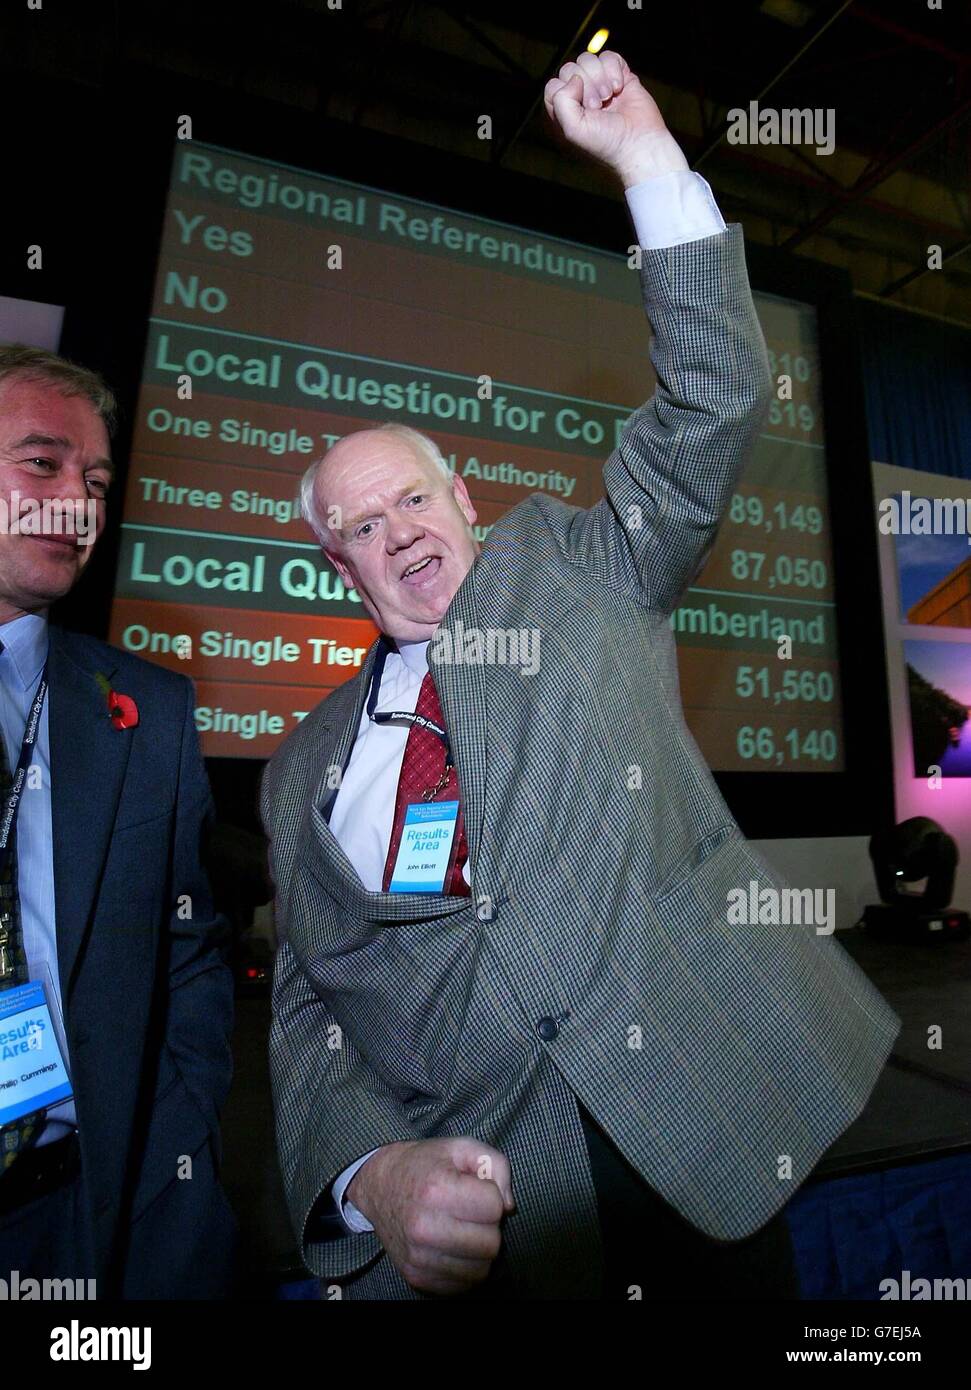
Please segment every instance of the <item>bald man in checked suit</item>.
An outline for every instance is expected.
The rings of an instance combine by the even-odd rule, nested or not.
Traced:
[[[690,173],[653,100],[617,53],[569,62],[546,87],[547,111],[571,143],[611,167],[622,181],[643,253],[640,285],[654,332],[655,395],[633,415],[603,471],[605,498],[587,511],[536,493],[505,514],[480,547],[471,528],[477,516],[461,478],[438,466],[426,439],[399,428],[362,430],[341,440],[305,478],[305,510],[329,558],[381,629],[359,675],[328,696],[284,743],[265,773],[261,807],[271,843],[281,945],[275,973],[271,1063],[281,1169],[306,1266],[348,1298],[624,1298],[632,1296],[793,1297],[797,1292],[783,1207],[825,1150],[861,1110],[887,1057],[900,1022],[837,943],[809,927],[729,926],[726,895],[733,886],[787,887],[743,838],[683,720],[669,615],[707,555],[771,397],[766,353],[747,282],[741,227],[725,226],[702,179]],[[402,815],[422,791],[459,802],[453,847],[439,890],[400,891]],[[539,664],[448,660],[469,630],[539,634]],[[641,768],[643,784],[631,791],[629,768]]]

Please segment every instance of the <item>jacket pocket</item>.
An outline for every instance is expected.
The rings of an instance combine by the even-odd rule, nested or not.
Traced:
[[[718,827],[705,836],[686,854],[682,857],[651,896],[656,901],[662,902],[681,888],[700,868],[708,863],[727,844],[744,839],[737,825],[730,824]]]

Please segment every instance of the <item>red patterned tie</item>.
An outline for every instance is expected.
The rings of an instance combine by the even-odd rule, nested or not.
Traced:
[[[394,820],[381,891],[388,892],[396,856],[402,835],[406,811],[409,804],[423,801],[422,793],[439,782],[444,772],[446,759],[444,743],[439,736],[414,723],[410,729],[400,773],[396,797]],[[468,846],[465,835],[463,809],[460,802],[456,826],[457,848],[450,878],[443,891],[452,895],[471,896],[471,890],[464,880],[462,869],[468,857]],[[441,707],[430,671],[422,682],[415,712],[443,727],[444,723]],[[448,781],[430,801],[459,800],[455,767],[450,770]]]

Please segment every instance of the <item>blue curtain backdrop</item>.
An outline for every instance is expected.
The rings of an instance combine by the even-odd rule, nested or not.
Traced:
[[[971,479],[971,331],[950,324],[865,300],[857,300],[861,341],[871,459],[907,468]]]

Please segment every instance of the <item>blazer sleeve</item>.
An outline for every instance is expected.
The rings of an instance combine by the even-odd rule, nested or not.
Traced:
[[[322,1279],[356,1273],[383,1252],[378,1236],[371,1232],[351,1234],[335,1209],[331,1189],[334,1180],[356,1159],[370,1149],[398,1141],[422,1139],[421,1133],[411,1124],[400,1102],[370,1067],[312,987],[288,942],[280,943],[274,977],[274,997],[270,1044],[270,1064],[278,1150],[285,1193],[304,1262]]]
[[[278,1152],[285,1195],[305,1265],[321,1278],[336,1278],[357,1272],[383,1253],[378,1236],[372,1232],[350,1234],[335,1207],[331,1191],[334,1180],[362,1154],[389,1143],[423,1138],[396,1095],[372,1068],[332,1013],[325,998],[316,992],[285,933],[285,915],[277,902],[277,928],[279,943],[274,972],[270,1042],[270,1069]],[[271,761],[263,777],[260,809],[271,844],[271,874],[279,884],[273,827],[271,783],[276,770]]]
[[[669,613],[705,563],[742,468],[764,422],[773,392],[766,351],[748,283],[741,225],[732,223],[723,232],[678,246],[643,252],[640,276],[645,308],[654,331],[650,355],[657,377],[655,394],[629,418],[620,442],[602,469],[606,496],[590,509],[569,511],[562,542],[566,554],[607,586],[619,587],[647,607]]]
[[[233,975],[225,959],[229,924],[216,912],[203,860],[206,835],[214,813],[210,789],[200,751],[194,720],[194,692],[190,681],[186,680],[173,853],[168,935],[168,1000],[166,1041],[188,1089],[215,1132],[218,1127],[218,1115],[227,1096],[232,1076],[231,1038],[233,1018]]]

